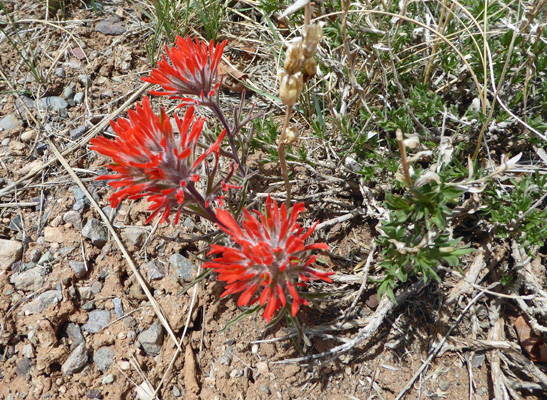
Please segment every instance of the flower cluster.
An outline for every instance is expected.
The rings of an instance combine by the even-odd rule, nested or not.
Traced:
[[[91,139],[91,149],[112,158],[112,163],[107,167],[118,174],[99,176],[98,180],[108,180],[111,187],[119,189],[110,198],[111,206],[115,207],[125,198],[134,199],[145,198],[152,203],[149,209],[152,213],[146,222],[153,219],[158,213],[162,212],[161,222],[168,221],[171,212],[176,212],[175,223],[177,223],[182,211],[201,215],[212,220],[216,220],[208,204],[212,201],[222,199],[220,188],[227,189],[225,181],[233,175],[233,168],[225,179],[214,182],[214,176],[217,172],[220,144],[224,137],[224,131],[216,141],[205,150],[200,153],[197,145],[204,126],[204,118],[194,119],[194,109],[190,106],[182,120],[175,114],[175,120],[180,133],[180,138],[176,139],[171,123],[164,110],[158,116],[153,113],[149,100],[146,96],[141,105],[137,103],[136,110],[128,110],[129,119],[120,118],[115,122],[111,121],[111,126],[117,136],[113,141],[102,137]],[[204,162],[206,166],[206,183],[201,185],[207,189],[200,192],[196,186],[200,179],[199,169]],[[216,161],[211,169],[206,157],[213,153]]]
[[[176,46],[170,49],[166,46],[167,58],[171,61],[171,65],[164,56],[158,63],[158,68],[153,69],[149,77],[142,78],[143,81],[161,85],[164,91],[150,91],[152,95],[168,96],[172,99],[180,99],[184,102],[178,107],[193,103],[206,102],[214,95],[220,84],[217,80],[218,65],[220,61],[226,41],[215,46],[212,41],[207,45],[196,38],[194,42],[189,36],[185,39],[179,36],[176,40]],[[200,97],[199,101],[193,98],[186,97],[193,96]]]
[[[220,210],[216,211],[220,228],[229,235],[236,246],[229,247],[212,244],[210,254],[221,254],[221,256],[203,265],[203,268],[210,268],[219,273],[219,279],[227,283],[222,297],[241,292],[237,305],[243,306],[257,302],[265,307],[263,315],[266,320],[270,321],[274,313],[291,302],[291,315],[295,316],[298,311],[300,304],[307,305],[306,293],[296,289],[306,287],[309,280],[322,280],[326,282],[332,282],[329,276],[335,272],[323,272],[312,268],[317,256],[310,254],[313,249],[328,249],[328,245],[323,243],[305,243],[314,230],[316,225],[305,231],[296,221],[298,216],[304,209],[304,203],[295,204],[292,208],[289,217],[284,203],[280,209],[276,202],[267,197],[265,214],[255,211],[257,218],[244,209],[244,220],[240,226],[228,211]]]

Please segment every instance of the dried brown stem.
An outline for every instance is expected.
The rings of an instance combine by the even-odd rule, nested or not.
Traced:
[[[293,106],[287,106],[284,123],[278,143],[278,151],[280,163],[281,173],[283,177],[287,193],[286,200],[286,204],[288,208],[290,206],[291,196],[291,186],[288,175],[287,165],[285,157],[285,148],[286,132],[292,113]]]
[[[406,151],[405,146],[403,140],[403,135],[401,130],[397,128],[396,133],[396,137],[399,147],[401,155],[401,162],[404,173],[405,180],[409,189],[412,188],[412,183],[409,170],[409,166],[406,154]]]

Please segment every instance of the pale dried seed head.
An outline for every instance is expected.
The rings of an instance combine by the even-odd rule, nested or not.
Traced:
[[[303,76],[301,72],[299,72],[293,75],[289,75],[286,71],[281,71],[279,75],[280,79],[280,98],[283,103],[288,106],[294,105],[297,101],[303,86]]]
[[[290,145],[296,142],[299,136],[298,132],[294,126],[288,126],[285,132],[285,139],[284,143],[287,145]]]
[[[322,29],[325,22],[320,22],[309,25],[303,29],[303,35],[304,39],[303,46],[303,52],[305,57],[309,58],[316,54],[318,44],[322,37]]]
[[[303,57],[302,42],[302,38],[298,37],[289,43],[286,53],[285,63],[284,64],[285,69],[291,76],[301,70]]]
[[[306,58],[304,62],[304,68],[305,74],[309,77],[314,77],[317,71],[317,61],[312,57],[310,58]]]

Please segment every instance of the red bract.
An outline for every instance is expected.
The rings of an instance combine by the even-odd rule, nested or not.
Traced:
[[[196,36],[194,43],[189,36],[185,39],[179,36],[176,40],[176,46],[170,49],[166,45],[166,53],[171,65],[164,55],[158,63],[158,67],[153,69],[149,77],[142,78],[143,81],[161,85],[165,91],[151,91],[150,94],[169,96],[173,99],[180,99],[189,104],[197,101],[186,96],[197,96],[202,101],[213,96],[220,83],[216,82],[218,65],[222,55],[224,47],[227,41],[215,46],[212,40],[208,45],[204,42],[200,42]]]
[[[296,289],[306,287],[309,280],[320,280],[332,282],[329,276],[335,273],[319,271],[311,267],[317,257],[310,252],[315,249],[328,249],[328,245],[323,243],[311,243],[306,245],[305,242],[313,232],[317,223],[306,232],[296,221],[300,212],[304,211],[304,203],[294,204],[289,218],[284,203],[279,210],[277,203],[268,196],[265,215],[255,210],[257,218],[244,209],[244,220],[240,227],[228,211],[218,210],[216,215],[219,222],[219,227],[231,237],[236,246],[228,247],[212,244],[210,254],[215,253],[223,255],[205,264],[202,268],[212,268],[219,274],[219,279],[227,283],[225,290],[221,297],[236,293],[241,293],[237,304],[243,306],[257,302],[261,305],[266,304],[263,316],[269,322],[275,312],[292,302],[291,313],[294,318],[301,304],[307,305],[306,293]]]
[[[205,151],[198,152],[197,144],[204,125],[204,119],[200,118],[194,120],[194,108],[190,107],[182,120],[175,114],[175,120],[180,132],[180,138],[176,139],[169,119],[162,108],[160,116],[155,115],[146,96],[141,105],[137,103],[136,110],[128,110],[129,119],[119,119],[115,122],[111,121],[111,125],[117,136],[113,141],[102,137],[91,139],[91,149],[112,158],[112,163],[107,167],[118,174],[99,176],[97,180],[110,180],[109,185],[118,189],[109,199],[112,207],[116,207],[125,198],[134,199],[145,198],[152,203],[148,210],[153,211],[147,222],[153,219],[158,213],[163,212],[161,222],[168,221],[170,212],[176,211],[176,224],[182,211],[201,215],[212,220],[216,220],[207,203],[222,198],[220,194],[225,183],[223,180],[214,181],[217,170],[219,148],[225,132]],[[202,163],[206,164],[206,181],[199,186],[205,189],[203,195],[196,186],[200,180],[199,170]],[[215,164],[212,169],[207,165],[206,157],[214,152]],[[226,178],[227,181],[233,174],[232,169]]]

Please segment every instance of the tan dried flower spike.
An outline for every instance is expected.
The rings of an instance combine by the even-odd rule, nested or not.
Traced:
[[[297,101],[303,87],[303,76],[301,72],[297,72],[297,73],[293,75],[289,75],[286,70],[282,70],[279,74],[280,82],[280,98],[283,104],[289,106],[293,106]]]
[[[288,74],[292,75],[300,71],[302,67],[303,57],[302,42],[302,38],[298,37],[289,43],[286,53],[286,56],[284,66]]]

